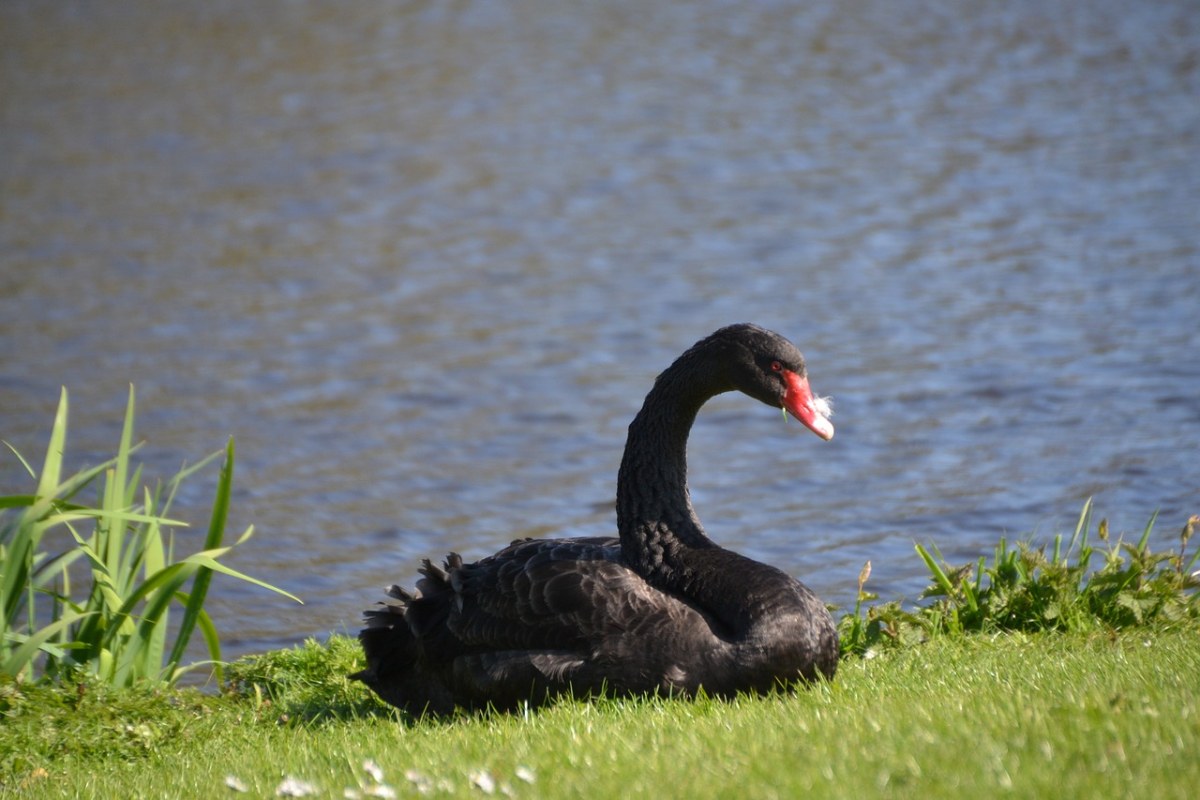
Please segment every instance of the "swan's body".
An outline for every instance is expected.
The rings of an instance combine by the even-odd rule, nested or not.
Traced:
[[[823,604],[807,587],[775,568],[721,548],[707,538],[689,500],[686,479],[686,439],[699,408],[713,395],[735,389],[791,413],[824,439],[833,437],[827,404],[810,393],[802,354],[786,339],[750,324],[726,327],[697,343],[660,375],[630,429],[618,479],[617,513],[619,538],[521,540],[471,565],[452,553],[442,569],[426,561],[415,593],[390,586],[388,593],[396,602],[366,612],[367,626],[360,635],[368,667],[355,675],[388,702],[414,714],[450,712],[456,706],[509,708],[559,695],[667,693],[692,694],[699,689],[716,696],[768,691],[780,685],[834,674],[839,648],[834,622]]]

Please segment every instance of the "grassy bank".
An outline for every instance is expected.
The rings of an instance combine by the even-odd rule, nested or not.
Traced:
[[[613,797],[617,796],[730,797],[970,796],[1185,797],[1200,783],[1200,636],[1193,627],[1112,634],[1015,633],[942,638],[868,659],[847,659],[834,683],[791,695],[726,702],[651,700],[562,703],[528,716],[462,717],[446,722],[402,721],[340,677],[356,656],[354,643],[343,638],[266,656],[233,669],[243,677],[243,692],[216,697],[175,690],[61,689],[5,685],[0,692],[0,757],[5,791],[28,797],[197,797],[274,796],[281,785],[319,797],[358,796],[421,796]],[[261,694],[264,684],[277,695],[272,703]]]
[[[0,797],[370,797],[494,795],[524,797],[830,797],[877,796],[1186,797],[1200,784],[1200,658],[1200,556],[1188,549],[1200,517],[1188,519],[1174,541],[1152,542],[1153,518],[1138,537],[1110,536],[1105,519],[1093,526],[1089,500],[1072,535],[1044,545],[1000,542],[992,556],[959,566],[945,564],[933,545],[916,547],[931,576],[923,607],[871,603],[868,563],[860,574],[856,607],[839,621],[844,656],[836,682],[767,698],[562,702],[535,713],[431,720],[405,719],[345,676],[361,667],[359,645],[345,636],[247,658],[229,666],[219,694],[174,688],[188,636],[199,629],[212,661],[220,661],[220,638],[203,605],[213,573],[272,588],[220,563],[232,546],[223,544],[233,471],[233,442],[226,449],[202,551],[177,557],[174,532],[185,524],[166,515],[181,481],[205,463],[183,470],[164,484],[147,482],[129,458],[134,451],[132,391],[115,459],[71,476],[62,471],[68,401],[64,392],[40,471],[14,451],[35,484],[32,493],[0,497]],[[171,608],[181,614],[178,629],[167,626]]]

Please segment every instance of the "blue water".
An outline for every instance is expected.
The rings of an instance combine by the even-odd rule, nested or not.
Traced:
[[[453,549],[479,557],[518,536],[611,533],[614,484],[626,427],[657,372],[697,338],[730,321],[755,321],[789,335],[807,354],[814,388],[835,398],[837,436],[826,444],[750,399],[722,396],[701,415],[690,448],[693,500],[714,539],[795,573],[831,602],[851,603],[862,562],[873,561],[870,587],[884,597],[914,599],[926,583],[912,543],[933,542],[955,563],[989,553],[997,539],[1068,532],[1088,496],[1115,531],[1138,532],[1157,509],[1164,543],[1200,505],[1200,18],[1192,1],[1072,5],[1006,0],[965,9],[957,2],[566,4],[562,3],[209,3],[202,6],[5,2],[0,16],[0,436],[37,461],[63,384],[72,392],[69,463],[92,464],[114,451],[128,384],[135,383],[147,470],[162,477],[237,438],[233,527],[258,530],[231,563],[304,597],[304,606],[218,578],[210,606],[231,655],[355,628],[382,584],[410,580],[417,560]],[[202,525],[215,473],[188,486],[178,512]],[[14,458],[1,458],[0,492],[32,489]]]

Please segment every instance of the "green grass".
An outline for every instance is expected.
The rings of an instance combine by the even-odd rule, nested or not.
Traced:
[[[480,785],[522,797],[851,797],[856,796],[1189,797],[1200,780],[1200,638],[1194,628],[1089,634],[1049,633],[936,638],[919,647],[844,662],[835,682],[791,695],[721,701],[640,700],[560,703],[529,715],[457,717],[448,721],[405,721],[371,701],[358,687],[335,679],[355,659],[355,644],[344,638],[332,639],[328,649],[315,643],[240,667],[269,683],[270,691],[213,697],[187,691],[11,685],[0,687],[0,767],[5,789],[29,797],[237,797],[224,783],[231,775],[254,797],[272,796],[287,776],[304,780],[328,798],[375,785],[363,764],[372,760],[398,796],[416,796],[423,785],[435,796],[482,796]]]
[[[843,652],[861,655],[886,647],[907,646],[938,635],[960,636],[966,633],[989,633],[1010,630],[1031,632],[1052,630],[1074,632],[1133,628],[1148,625],[1200,622],[1200,572],[1196,572],[1200,551],[1189,554],[1188,545],[1200,521],[1200,516],[1190,516],[1178,534],[1178,549],[1156,549],[1151,546],[1157,514],[1153,515],[1135,542],[1111,538],[1106,518],[1096,524],[1097,546],[1089,541],[1093,505],[1090,498],[1082,509],[1073,535],[1065,547],[1061,534],[1053,539],[1053,547],[1024,542],[1011,546],[1002,538],[989,562],[986,557],[953,568],[942,560],[936,547],[914,546],[930,574],[931,584],[921,596],[935,601],[917,609],[905,608],[898,600],[862,609],[865,603],[878,598],[864,588],[870,574],[870,561],[859,575],[856,609],[838,622]]]

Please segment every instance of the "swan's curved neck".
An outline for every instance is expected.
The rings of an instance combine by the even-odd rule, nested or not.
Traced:
[[[638,414],[630,425],[623,460],[618,474],[617,503],[618,528],[624,558],[651,581],[669,585],[686,576],[680,575],[686,551],[717,547],[706,535],[691,503],[687,483],[687,442],[691,427],[700,408],[708,399],[727,388],[714,385],[709,372],[681,359],[659,377]]]

